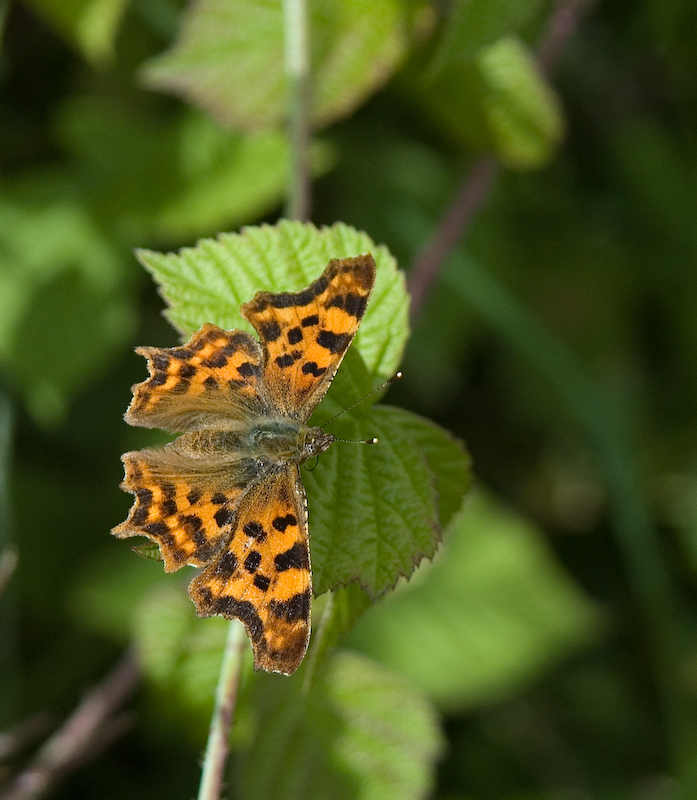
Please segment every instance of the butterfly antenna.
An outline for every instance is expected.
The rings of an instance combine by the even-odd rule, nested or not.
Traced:
[[[343,414],[352,409],[377,392],[382,390],[401,378],[403,373],[399,371],[383,383],[375,388],[356,402],[341,411],[333,417],[323,423],[322,427],[324,428]],[[377,436],[367,440],[346,440],[335,438],[335,442],[366,444],[376,444],[378,441]]]

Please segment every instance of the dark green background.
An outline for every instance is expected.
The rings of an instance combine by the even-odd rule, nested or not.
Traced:
[[[566,119],[566,138],[545,164],[531,170],[501,169],[467,238],[444,266],[414,324],[399,383],[389,401],[428,417],[468,442],[483,502],[453,532],[451,572],[416,586],[361,622],[350,643],[408,674],[439,707],[448,745],[436,770],[435,797],[465,799],[688,798],[697,794],[697,657],[695,591],[697,560],[697,224],[697,7],[689,0],[597,3],[564,46],[551,78]],[[161,316],[162,300],[131,252],[137,246],[171,251],[222,229],[277,219],[283,206],[279,186],[232,213],[210,197],[211,211],[162,223],[163,198],[185,192],[199,179],[182,154],[181,128],[191,125],[189,144],[216,126],[181,102],[142,88],[136,72],[145,59],[164,50],[177,31],[179,4],[136,0],[125,9],[111,62],[86,59],[37,3],[6,3],[0,69],[0,184],[1,546],[16,548],[19,566],[1,600],[0,729],[47,709],[57,724],[108,671],[130,639],[129,596],[163,581],[185,586],[107,535],[126,514],[130,499],[118,490],[121,452],[156,441],[156,434],[130,429],[121,421],[133,383],[145,377],[136,344],[171,346],[178,338]],[[387,84],[352,115],[324,129],[311,219],[318,225],[343,220],[387,245],[407,273],[482,147],[492,143],[472,132],[473,100],[457,80],[427,98],[419,78],[440,42],[446,58],[478,44],[444,16]],[[66,778],[54,797],[192,797],[197,781],[206,718],[167,698],[167,687],[146,682],[135,697],[133,727],[98,758]],[[503,2],[491,38],[514,30],[534,48],[552,10],[540,3],[530,13]],[[475,608],[484,620],[478,636],[488,655],[479,662],[463,630]],[[0,766],[0,781],[25,763],[32,747]],[[235,145],[237,134],[213,133],[220,154]],[[432,646],[399,650],[409,632]],[[409,618],[421,608],[433,609],[430,619]],[[430,592],[448,580],[448,599]]]

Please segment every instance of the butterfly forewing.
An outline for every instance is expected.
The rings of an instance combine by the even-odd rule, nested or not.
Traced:
[[[298,667],[306,651],[310,632],[311,572],[305,499],[297,465],[291,465],[251,487],[240,503],[233,533],[227,546],[210,565],[190,585],[190,594],[201,617],[217,614],[242,620],[253,646],[255,668],[290,674]]]
[[[263,291],[241,308],[243,315],[254,325],[266,350],[264,376],[270,395],[282,414],[305,421],[326,391],[358,328],[372,290],[375,278],[375,261],[368,254],[351,258],[331,260],[321,277],[301,292],[273,294]]]
[[[260,387],[263,363],[262,348],[253,337],[243,331],[226,331],[207,323],[195,333],[187,343],[180,347],[168,348],[140,347],[136,351],[147,358],[150,377],[145,381],[133,387],[133,399],[126,413],[126,421],[133,425],[159,428],[173,432],[183,432],[220,426],[220,419],[245,419],[260,409],[262,393]]]

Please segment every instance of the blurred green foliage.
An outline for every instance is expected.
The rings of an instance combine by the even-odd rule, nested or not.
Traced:
[[[441,519],[450,520],[440,553],[371,606],[355,584],[315,602],[315,620],[330,621],[317,639],[324,665],[310,681],[306,665],[292,678],[245,673],[234,738],[230,796],[332,797],[436,797],[448,800],[670,799],[697,796],[697,413],[697,94],[697,6],[690,0],[597,3],[585,12],[546,79],[534,59],[555,8],[550,2],[390,0],[389,4],[319,0],[311,8],[317,130],[312,147],[314,223],[346,222],[388,248],[408,275],[477,156],[490,152],[504,165],[471,228],[441,270],[412,326],[399,382],[389,393],[390,410],[375,404],[360,420],[361,437],[387,425],[418,442],[439,469]],[[230,1],[222,25],[209,16],[220,4],[174,0],[20,0],[5,5],[0,75],[0,731],[47,709],[58,725],[131,643],[139,647],[146,679],[134,701],[138,719],[127,733],[54,789],[55,798],[190,797],[194,794],[226,625],[221,619],[196,620],[181,575],[169,575],[107,534],[126,514],[131,499],[119,491],[121,452],[165,441],[160,433],[127,428],[120,417],[145,369],[134,345],[173,346],[178,335],[159,314],[164,305],[133,249],[176,250],[204,237],[278,219],[288,180],[290,145],[284,132],[281,5]],[[462,509],[455,506],[463,475],[449,462],[450,440],[421,429],[417,413],[466,440],[480,486]],[[306,478],[319,494],[346,454],[334,447]],[[0,760],[0,784],[30,759],[36,740]],[[417,497],[429,471],[412,472]],[[183,101],[154,90],[173,87]]]

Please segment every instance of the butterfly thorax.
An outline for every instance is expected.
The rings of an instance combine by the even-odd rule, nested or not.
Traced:
[[[235,424],[228,429],[205,430],[182,435],[174,444],[177,450],[195,458],[215,458],[226,461],[244,462],[250,460],[256,464],[281,465],[292,463],[301,463],[325,451],[334,440],[333,434],[325,433],[320,427],[311,427],[298,420],[283,416],[273,417],[260,416],[250,421]]]
[[[320,427],[310,427],[299,421],[285,416],[273,419],[260,421],[250,429],[249,437],[251,446],[257,458],[278,463],[301,463],[327,450],[334,440],[333,434],[325,433]]]

